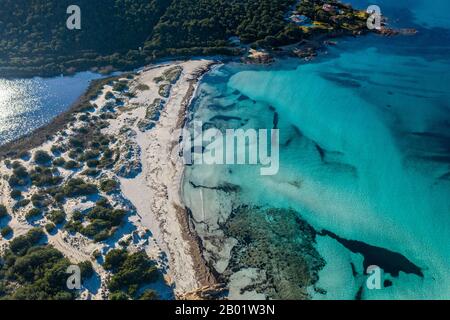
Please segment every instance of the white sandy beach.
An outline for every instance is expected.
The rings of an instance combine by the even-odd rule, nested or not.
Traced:
[[[192,60],[185,62],[174,62],[149,67],[139,72],[129,83],[129,89],[135,96],[131,98],[116,92],[113,93],[125,103],[121,106],[115,106],[116,118],[107,120],[110,126],[102,130],[106,134],[115,137],[116,141],[113,147],[120,151],[121,157],[113,169],[103,169],[99,177],[120,180],[121,193],[117,195],[104,195],[114,206],[128,211],[127,221],[114,235],[111,239],[98,243],[78,233],[74,235],[62,229],[53,234],[48,234],[48,242],[60,251],[74,263],[90,260],[99,276],[100,283],[92,290],[87,288],[81,297],[85,299],[106,299],[108,294],[106,283],[110,275],[93,256],[94,252],[106,253],[110,248],[118,247],[119,240],[127,240],[130,244],[128,250],[145,250],[163,272],[166,283],[170,285],[177,297],[204,287],[214,286],[215,281],[204,264],[195,237],[190,231],[184,205],[181,200],[180,191],[184,166],[178,154],[177,144],[179,137],[178,131],[184,123],[187,108],[195,92],[200,77],[214,62],[205,60]],[[8,208],[11,218],[8,224],[13,230],[14,238],[24,234],[34,226],[44,226],[48,222],[46,218],[30,223],[25,218],[25,213],[30,207],[13,210],[15,200],[10,198],[11,189],[6,179],[2,178],[0,182],[0,201]],[[160,84],[154,80],[175,66],[182,67],[182,72],[178,80],[171,86],[170,93],[167,98],[160,96]],[[139,125],[146,117],[147,109],[156,99],[160,99],[165,103],[159,118],[152,129],[144,130]],[[74,211],[88,209],[96,203],[87,198],[69,200],[63,205],[68,219]],[[66,135],[81,124],[79,120],[60,132],[56,133],[54,138],[43,145],[30,151],[45,150],[49,152],[52,145],[65,139]],[[112,91],[112,87],[107,85],[93,103],[97,106],[94,115],[99,115],[107,104],[106,93]],[[66,180],[77,176],[81,173],[61,169],[60,175]],[[3,162],[0,171],[1,177],[6,177],[11,172]],[[0,236],[0,250],[5,249],[10,239],[5,239]],[[22,162],[28,171],[35,166],[32,160]],[[98,183],[98,178],[82,177],[90,183]],[[22,196],[28,197],[36,191],[34,186]],[[159,292],[162,297],[167,297],[167,293]],[[123,170],[132,174],[122,174]]]
[[[177,64],[184,69],[180,79],[173,87],[160,118],[155,128],[146,132],[141,132],[134,126],[137,135],[134,139],[141,149],[142,161],[142,173],[133,179],[120,178],[122,190],[125,197],[129,199],[137,209],[138,214],[137,223],[149,229],[163,252],[167,254],[169,262],[168,280],[175,284],[177,293],[189,292],[208,284],[198,278],[198,272],[195,268],[195,263],[191,254],[191,244],[185,239],[178,215],[180,209],[184,210],[184,206],[180,197],[180,189],[184,166],[181,159],[178,155],[178,147],[173,143],[179,140],[179,129],[183,122],[187,107],[191,100],[197,80],[195,74],[202,70],[206,70],[213,62],[201,60]],[[174,66],[170,64],[156,68],[149,69],[141,73],[135,81],[147,85],[150,89],[139,93],[137,97],[130,100],[129,104],[144,105],[159,97],[158,92],[158,86],[153,79],[162,73],[160,72]],[[107,131],[111,134],[116,134],[125,123],[135,117],[140,118],[145,110],[138,108],[128,113],[123,113],[117,120],[113,120],[112,125]]]

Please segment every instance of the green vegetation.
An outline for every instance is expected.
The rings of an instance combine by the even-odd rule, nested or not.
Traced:
[[[123,92],[128,90],[129,89],[127,81],[118,81],[114,83],[113,87],[113,91],[119,92]]]
[[[99,191],[95,185],[87,183],[82,179],[76,178],[78,179],[71,179],[65,183],[65,184],[62,189],[63,192],[65,196],[73,198],[76,197],[90,195],[95,194]]]
[[[10,245],[10,249],[15,255],[22,256],[33,246],[39,243],[45,236],[44,232],[39,228],[32,228],[26,235],[20,236],[11,241]]]
[[[53,171],[49,168],[43,167],[35,167],[30,173],[31,183],[36,186],[39,187],[48,186],[52,186],[60,184],[63,180],[64,179],[60,176],[55,176]]]
[[[140,252],[129,254],[125,249],[114,249],[107,253],[105,257],[104,268],[112,272],[113,274],[108,284],[108,287],[111,292],[110,300],[123,300],[136,298],[140,288],[145,285],[153,282],[157,280],[159,276],[157,268],[144,252]],[[150,298],[150,293],[146,293],[143,297]]]
[[[81,275],[82,279],[87,279],[91,278],[94,274],[95,272],[91,262],[89,261],[85,261],[78,264],[79,268],[80,266]]]
[[[154,290],[148,289],[139,297],[139,300],[157,300],[159,299],[158,295]]]
[[[233,36],[238,36],[245,43],[252,43],[270,36],[280,37],[288,24],[284,18],[289,9],[296,1],[292,0],[174,0],[161,18],[154,30],[153,36],[146,44],[146,50],[153,50],[155,55],[174,55],[194,53],[200,54],[217,53],[230,53],[230,44],[227,40]]]
[[[69,221],[64,228],[70,232],[78,232],[92,239],[97,242],[104,241],[114,234],[117,228],[121,225],[126,214],[125,210],[113,209],[106,199],[102,198],[101,200],[97,201],[96,206],[89,210],[87,213],[83,214],[79,212],[73,212],[71,221]]]
[[[48,212],[47,215],[46,215],[48,219],[56,225],[62,224],[65,220],[66,216],[65,212],[61,210],[55,210]]]
[[[28,220],[33,219],[41,215],[42,213],[42,211],[40,209],[36,208],[32,208],[26,213],[25,218]]]
[[[61,146],[53,145],[52,144],[51,150],[52,154],[57,155],[63,152],[64,150]]]
[[[68,290],[66,285],[67,277],[66,270],[71,263],[68,259],[64,258],[62,254],[51,246],[40,244],[46,234],[40,229],[35,228],[29,231],[26,235],[17,237],[11,241],[10,247],[1,258],[0,269],[0,299],[11,300],[67,300],[76,298],[78,292]]]
[[[116,180],[110,179],[106,180],[102,180],[100,183],[100,190],[104,192],[109,194],[118,191],[119,187],[119,183]]]
[[[33,160],[34,160],[36,164],[41,165],[47,165],[51,162],[52,158],[47,152],[40,150],[39,150],[35,152]]]
[[[6,237],[12,234],[13,232],[12,228],[10,226],[7,226],[3,227],[0,231],[0,235],[1,233],[2,237]]]
[[[23,160],[28,160],[31,156],[31,154],[27,151],[23,151],[21,152],[17,155],[18,157],[19,158]]]
[[[146,91],[150,89],[150,87],[148,85],[140,83],[140,85],[139,83],[136,87],[136,90],[141,91]]]
[[[363,11],[354,10],[351,6],[347,5],[335,0],[302,0],[297,7],[297,12],[310,18],[313,23],[312,27],[301,29],[308,33],[315,31],[323,32],[326,31],[345,31],[354,32],[361,31],[359,32],[367,31],[367,21],[368,15]],[[327,11],[323,9],[324,4],[329,4],[332,8]]]
[[[178,80],[181,75],[182,71],[183,71],[182,67],[178,66],[174,66],[176,67],[169,68],[168,70],[164,71],[161,77],[159,77],[155,78],[155,82],[158,83],[164,81],[166,81],[170,83],[171,84],[175,84]]]
[[[73,170],[79,168],[79,166],[77,162],[73,160],[71,160],[67,161],[64,165],[64,169],[69,170]]]
[[[99,161],[95,159],[89,159],[91,160],[87,160],[86,165],[90,168],[95,168],[99,165]]]
[[[28,199],[21,199],[23,200],[19,200],[16,204],[15,207],[18,208],[26,207],[31,201]]]
[[[92,168],[89,168],[87,169],[82,172],[81,171],[81,175],[83,175],[91,177],[95,177],[99,175],[100,173],[100,171],[96,169]]]
[[[66,10],[72,3],[68,0],[48,0],[43,4],[37,1],[28,1],[3,0],[0,15],[0,70],[2,74],[19,76],[67,74],[96,67],[101,71],[116,68],[124,69],[137,67],[164,56],[233,54],[240,52],[227,40],[233,36],[237,36],[245,43],[255,43],[272,38],[280,42],[286,41],[286,35],[290,35],[293,26],[283,19],[290,8],[297,0],[120,0],[100,1],[78,0],[77,3],[83,11],[82,30],[68,31],[65,26],[67,17]]]
[[[105,98],[106,100],[115,99],[115,98],[114,94],[110,91],[109,91],[105,94]]]
[[[0,206],[0,219],[4,218],[8,216],[8,212],[6,206],[5,207],[2,203]]]
[[[57,167],[64,167],[66,163],[65,159],[60,157],[61,158],[58,158],[53,161],[53,165]]]
[[[48,233],[52,233],[56,228],[55,224],[53,223],[47,223],[45,226],[45,228]]]
[[[168,98],[170,94],[171,86],[170,84],[161,84],[159,88],[159,95],[164,98]]]
[[[22,196],[22,192],[20,190],[14,189],[10,192],[12,193],[10,194],[13,199],[20,199]]]
[[[11,187],[20,187],[25,186],[27,185],[29,180],[28,181],[29,176],[28,172],[24,166],[18,161],[14,161],[11,165],[13,169],[13,173],[12,174],[9,178],[8,182]]]
[[[171,1],[167,0],[121,0],[101,1],[81,0],[75,1],[82,11],[82,30],[68,31],[66,27],[67,9],[74,2],[69,0],[28,1],[2,0],[2,9],[0,13],[0,69],[2,74],[28,75],[35,74],[45,75],[74,72],[75,70],[88,69],[92,67],[103,68],[113,65],[122,69],[136,66],[145,60],[139,49],[151,33],[153,28]]]

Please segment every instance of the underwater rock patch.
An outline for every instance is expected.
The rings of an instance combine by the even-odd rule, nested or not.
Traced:
[[[272,208],[264,209],[257,207],[243,206],[234,210],[222,228],[226,236],[235,238],[239,243],[232,249],[230,262],[223,276],[230,277],[233,273],[246,268],[256,268],[265,271],[267,280],[263,286],[248,288],[257,292],[266,294],[270,299],[310,299],[307,289],[318,281],[318,272],[324,267],[325,263],[315,248],[316,231],[293,210]]]

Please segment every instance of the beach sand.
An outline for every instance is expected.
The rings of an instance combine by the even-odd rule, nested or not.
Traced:
[[[82,293],[81,299],[108,299],[107,282],[111,274],[103,269],[101,262],[93,257],[94,252],[105,253],[113,248],[120,247],[120,242],[128,241],[128,251],[145,250],[149,257],[154,260],[164,276],[164,283],[157,284],[153,287],[161,298],[181,298],[202,288],[210,288],[216,286],[216,280],[207,267],[203,259],[201,247],[195,231],[191,229],[187,210],[182,202],[180,189],[182,185],[184,166],[178,152],[179,130],[184,124],[187,109],[194,95],[200,78],[216,62],[205,60],[191,60],[150,66],[135,74],[133,79],[121,79],[128,82],[131,97],[121,93],[113,92],[124,104],[114,106],[115,118],[105,120],[110,124],[101,132],[116,138],[112,148],[120,151],[120,157],[113,169],[102,169],[99,176],[103,179],[114,179],[120,182],[120,192],[116,194],[100,194],[111,202],[115,208],[120,208],[129,212],[125,221],[112,237],[102,242],[96,242],[78,233],[72,234],[61,228],[54,233],[48,234],[48,242],[60,251],[74,263],[88,260],[92,262],[98,275],[96,283]],[[31,206],[13,210],[16,201],[10,197],[11,189],[6,179],[12,170],[3,162],[0,166],[0,200],[7,208],[10,215],[8,224],[13,230],[13,237],[6,239],[0,236],[0,251],[4,250],[12,239],[24,234],[34,226],[44,226],[48,221],[46,217],[31,222],[24,218]],[[76,129],[84,125],[79,119],[68,123],[57,131],[51,139],[40,145],[29,150],[32,155],[37,149],[49,152],[52,145],[65,142]],[[64,210],[69,220],[74,211],[89,209],[95,205],[95,200],[84,197],[67,200],[64,204]],[[100,95],[90,102],[96,107],[91,115],[100,115],[111,102],[105,95],[113,90],[112,85],[105,85]],[[144,128],[143,124],[149,124],[148,111],[154,101],[160,100],[162,104],[159,117],[151,125]],[[182,70],[178,77],[169,81],[154,80],[175,68]],[[81,170],[75,171],[60,169],[60,175],[66,181],[71,178],[81,177]],[[35,165],[32,159],[20,162],[30,171]],[[22,194],[27,198],[39,190],[34,186]],[[98,184],[99,178],[83,177],[87,182]],[[160,89],[167,84],[166,94]]]
[[[168,256],[169,266],[168,279],[175,284],[175,290],[177,294],[193,291],[198,288],[215,284],[214,278],[205,266],[200,250],[196,241],[196,235],[190,231],[184,205],[180,196],[180,189],[184,168],[182,160],[178,155],[177,141],[179,140],[179,130],[183,125],[187,109],[194,94],[199,77],[212,65],[211,61],[200,60],[180,63],[175,65],[181,66],[183,70],[180,80],[174,85],[156,127],[146,132],[141,132],[136,128],[137,135],[135,139],[141,150],[142,164],[142,173],[133,179],[121,178],[122,191],[125,197],[129,199],[137,209],[138,217],[138,223],[151,231],[159,246]],[[173,63],[169,65],[150,69],[141,73],[136,81],[149,87],[146,91],[141,92],[134,98],[130,100],[131,104],[143,105],[158,98],[158,84],[153,80],[164,70],[173,67]],[[116,120],[109,129],[117,132],[127,120],[136,117],[142,117],[140,108],[124,114]]]

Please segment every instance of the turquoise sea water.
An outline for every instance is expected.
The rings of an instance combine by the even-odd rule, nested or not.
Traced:
[[[394,6],[388,1],[377,1],[383,11],[397,27],[416,27],[420,31],[417,36],[387,38],[376,36],[339,40],[339,45],[313,63],[305,64],[289,59],[271,67],[247,67],[235,64],[227,64],[208,75],[201,86],[194,107],[193,119],[211,123],[220,128],[272,128],[277,117],[281,145],[279,174],[273,177],[259,176],[259,166],[195,166],[187,171],[187,181],[196,181],[197,185],[213,185],[225,182],[240,186],[239,201],[244,204],[281,208],[293,208],[317,230],[328,230],[333,236],[318,236],[316,248],[327,263],[319,274],[318,286],[326,290],[326,294],[310,291],[313,297],[319,299],[354,299],[357,295],[364,299],[397,299],[450,298],[450,25],[450,3],[446,1],[397,1]],[[370,290],[365,287],[365,260],[384,266],[383,280],[387,280],[381,290]],[[352,1],[363,8],[367,1]]]
[[[0,144],[3,144],[21,136],[31,132],[35,129],[47,123],[54,117],[68,109],[87,88],[91,80],[99,78],[101,75],[88,72],[83,72],[69,77],[41,78],[8,80],[0,78]]]

